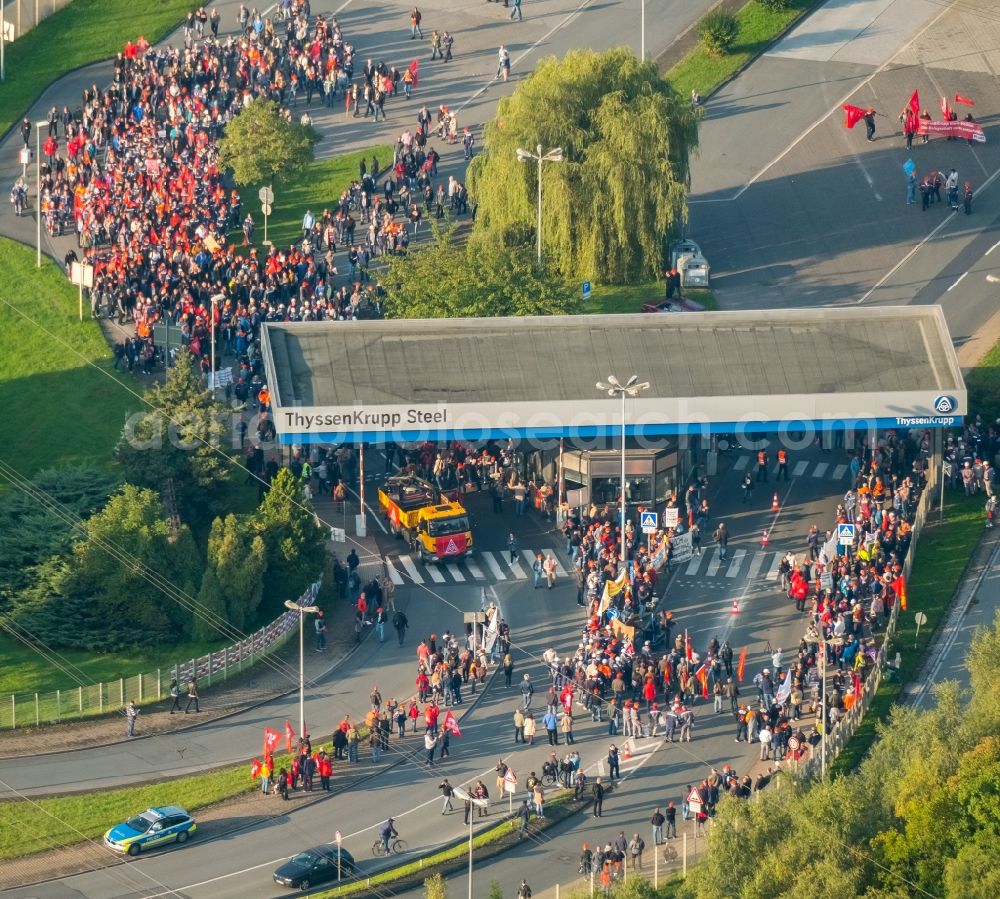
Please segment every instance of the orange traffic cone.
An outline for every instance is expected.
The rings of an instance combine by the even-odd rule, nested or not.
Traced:
[[[769,536],[768,535],[768,531],[765,529],[762,533],[761,542],[761,546],[763,550],[767,548]]]
[[[775,512],[779,511],[779,505],[778,494],[776,491],[773,495],[771,511]]]
[[[734,600],[732,604],[731,611],[731,615],[739,615],[739,609],[738,600]]]
[[[632,757],[630,746],[630,741],[627,740],[624,745],[623,750],[623,760],[630,760]]]

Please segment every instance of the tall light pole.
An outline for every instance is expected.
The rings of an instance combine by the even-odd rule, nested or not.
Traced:
[[[40,123],[35,123],[36,137],[36,268],[41,268],[41,216],[40,167],[41,145],[40,136],[42,127],[47,127],[48,122]]]
[[[645,0],[640,0],[641,20],[641,26],[640,30],[641,34],[640,42],[641,50],[640,57],[642,61],[645,61]]]
[[[626,397],[635,398],[642,391],[650,387],[649,382],[638,383],[638,375],[633,375],[623,386],[614,375],[608,375],[606,382],[598,382],[595,387],[602,392],[606,391],[609,397],[620,396],[622,404],[621,417],[621,482],[620,486],[621,496],[620,521],[620,557],[622,569],[626,566],[625,526],[626,522],[626,480],[625,476],[626,462]]]
[[[821,783],[825,782],[826,764],[826,751],[827,721],[826,698],[827,655],[825,638],[821,638],[820,649],[822,656],[821,706],[820,719],[822,723],[821,740]]]
[[[470,802],[468,854],[468,899],[473,899],[473,824],[475,816],[474,813],[476,808],[486,806],[489,802],[483,799],[479,799],[472,796],[463,787],[455,787],[453,790],[455,796],[464,802]]]
[[[216,308],[218,302],[225,299],[225,295],[221,293],[210,296],[210,302],[211,306],[210,313],[211,318],[210,325],[211,351],[211,358],[210,363],[211,367],[210,382],[213,398],[216,396]],[[169,356],[169,344],[166,350]]]
[[[285,600],[284,605],[290,610],[299,612],[300,626],[300,659],[299,682],[299,703],[300,709],[299,736],[303,737],[305,733],[304,700],[304,616],[308,613],[315,614],[321,611],[319,607],[314,605],[303,606],[290,600]]]
[[[525,163],[529,160],[537,161],[537,225],[536,229],[537,263],[541,269],[542,259],[542,171],[543,162],[562,162],[564,158],[562,148],[557,147],[543,154],[543,146],[539,143],[536,147],[536,152],[532,153],[522,148],[517,148],[516,155],[519,162]]]

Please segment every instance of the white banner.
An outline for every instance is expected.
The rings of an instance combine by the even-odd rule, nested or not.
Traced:
[[[671,541],[672,554],[670,558],[671,564],[678,564],[689,561],[693,556],[693,544],[691,532],[687,532],[675,536]]]

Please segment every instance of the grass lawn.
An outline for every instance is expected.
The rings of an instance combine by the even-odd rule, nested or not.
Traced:
[[[580,312],[584,314],[603,314],[640,312],[644,303],[662,300],[665,296],[663,281],[652,280],[632,285],[593,285],[590,299],[581,305]],[[718,306],[711,289],[688,288],[684,290],[684,296],[704,305],[707,310],[717,310]]]
[[[936,502],[918,541],[911,576],[907,584],[908,610],[901,613],[889,658],[898,650],[901,655],[900,678],[891,682],[885,677],[862,722],[831,768],[833,775],[851,772],[855,769],[877,737],[876,725],[887,719],[893,705],[898,703],[903,686],[915,680],[925,659],[935,631],[941,622],[972,552],[983,532],[984,518],[982,497],[946,492],[944,521],[939,523]],[[915,615],[917,611],[926,613],[928,621],[917,634]]]
[[[973,414],[980,412],[987,423],[1000,417],[1000,341],[980,360],[978,365],[966,374],[965,378],[969,396],[969,408]]]
[[[277,182],[272,186],[275,197],[274,210],[268,221],[268,239],[282,250],[302,238],[301,223],[305,212],[309,208],[319,220],[324,209],[334,210],[341,193],[354,180],[358,179],[359,163],[363,158],[369,168],[373,154],[378,160],[380,168],[384,170],[393,160],[393,148],[388,145],[380,145],[316,162],[285,184]],[[258,243],[264,239],[263,215],[258,194],[263,184],[241,188],[243,216],[248,211],[252,213],[256,228],[255,239]],[[230,239],[238,245],[242,240],[242,232],[234,231]],[[359,243],[364,235],[359,221],[354,240]]]
[[[751,0],[736,14],[739,30],[731,52],[720,56],[712,56],[701,44],[680,62],[667,72],[666,76],[680,96],[687,98],[695,88],[704,98],[759,54],[792,23],[818,4],[821,0],[791,0],[787,9],[778,11],[770,10]]]
[[[0,135],[23,116],[29,107],[52,82],[71,70],[93,62],[114,57],[127,40],[143,36],[154,44],[179,24],[189,9],[196,9],[198,4],[189,0],[75,0],[44,20],[6,48],[6,79],[0,92]]]
[[[133,379],[113,372],[113,356],[97,324],[90,320],[87,309],[83,323],[78,320],[78,293],[55,264],[43,257],[42,269],[35,269],[35,251],[17,243],[0,238],[0,363],[0,403],[5,413],[5,436],[0,456],[21,473],[29,476],[44,468],[87,461],[102,465],[110,464],[111,452],[127,416],[144,406],[127,388],[138,389]]]

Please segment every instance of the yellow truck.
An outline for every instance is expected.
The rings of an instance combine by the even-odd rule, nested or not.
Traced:
[[[473,540],[467,511],[456,498],[445,495],[428,481],[411,475],[389,477],[378,489],[379,503],[393,533],[404,538],[423,563],[471,555],[473,551]]]

